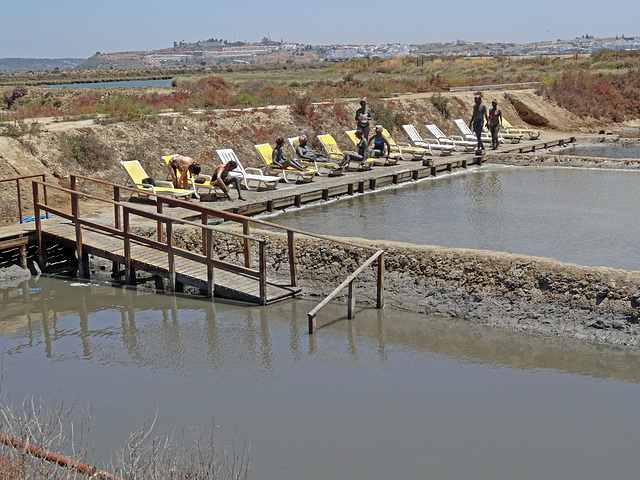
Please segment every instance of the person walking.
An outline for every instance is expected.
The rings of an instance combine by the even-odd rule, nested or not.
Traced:
[[[477,136],[477,154],[481,155],[484,149],[482,137],[484,121],[488,122],[487,108],[482,102],[482,98],[480,94],[477,94],[474,98],[474,104],[472,116],[469,125]]]
[[[489,119],[489,123],[488,124],[492,139],[492,149],[497,149],[499,142],[499,131],[502,126],[502,115],[501,111],[498,107],[497,99],[492,99],[492,107],[489,111],[488,115]]]

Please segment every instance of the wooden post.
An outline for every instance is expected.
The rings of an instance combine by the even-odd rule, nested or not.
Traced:
[[[42,233],[42,223],[40,218],[39,195],[39,190],[38,183],[32,181],[32,189],[34,208],[34,216],[35,220],[36,230],[38,257],[38,263],[41,271],[44,271],[46,266],[46,253],[43,242]]]
[[[243,239],[244,245],[244,253],[245,267],[250,269],[251,263],[251,258],[250,241],[247,237]],[[249,236],[250,229],[249,228],[249,220],[244,218],[243,223],[243,235]]]
[[[115,228],[119,230],[120,230],[121,226],[120,210],[120,206],[116,204],[114,204],[114,210]],[[114,186],[114,201],[119,203],[120,199],[120,190],[119,186]]]
[[[308,314],[308,332],[311,336],[312,335],[316,333],[316,315],[314,314]]]
[[[384,307],[384,285],[385,263],[385,259],[384,252],[379,255],[378,259],[377,278],[377,308],[380,309]]]
[[[132,267],[131,250],[131,241],[129,236],[130,232],[130,216],[128,208],[124,208],[123,211],[124,220],[123,229],[124,250],[125,264],[125,281],[127,285],[135,285],[135,271]]]
[[[289,257],[291,286],[297,286],[297,281],[296,274],[297,270],[296,265],[296,256],[295,247],[294,232],[290,230],[287,230],[288,246]]]
[[[79,197],[77,193],[72,193],[71,196],[73,220],[75,229],[76,245],[76,252],[78,265],[77,274],[79,278],[89,278],[88,256],[84,253],[82,233],[82,227],[79,218]]]
[[[259,283],[260,305],[267,305],[266,282],[267,278],[266,267],[266,262],[265,241],[259,241]]]
[[[19,223],[23,223],[23,218],[22,207],[21,196],[20,181],[18,178],[16,181],[17,192],[18,202],[18,206],[19,214],[20,218]]]
[[[213,241],[212,243],[213,232],[210,228],[205,229],[206,240],[205,244],[206,248],[205,253],[206,251],[207,263],[207,289],[206,294],[207,298],[213,298],[215,289],[214,276],[213,253]]]
[[[157,241],[162,243],[164,241],[163,236],[163,223],[161,220],[157,220]],[[157,196],[156,199],[156,212],[160,215],[162,215],[163,205],[161,201]]]
[[[175,255],[173,251],[173,223],[169,220],[166,225],[166,232],[167,240],[166,240],[168,259],[169,286],[171,294],[176,291],[176,280],[175,259]]]
[[[202,249],[203,253],[207,251],[207,242],[209,238],[213,239],[207,233],[207,229],[203,229],[202,232],[202,239],[203,247]],[[206,226],[207,224],[208,226],[208,214],[205,210],[201,214],[201,224]]]
[[[348,303],[347,318],[350,319],[354,318],[355,314],[355,295],[356,279],[354,278],[349,282],[348,289]]]

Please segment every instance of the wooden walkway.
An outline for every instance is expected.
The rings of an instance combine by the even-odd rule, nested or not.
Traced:
[[[260,279],[247,273],[216,269],[214,276],[214,296],[253,303],[260,303]],[[109,260],[120,265],[125,265],[126,261],[124,247],[122,238],[106,235],[104,231],[85,226],[82,231],[83,253]],[[132,239],[130,250],[131,268],[149,273],[167,279],[171,274],[167,253]],[[175,256],[175,280],[180,284],[193,286],[205,291],[208,287],[207,265],[189,258]],[[77,249],[75,225],[70,220],[57,221],[51,220],[41,222],[43,239]],[[266,303],[272,303],[282,299],[291,297],[300,292],[300,288],[282,285],[266,280]]]

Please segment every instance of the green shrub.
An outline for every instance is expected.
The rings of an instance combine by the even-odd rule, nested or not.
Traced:
[[[439,93],[431,95],[430,100],[433,106],[442,114],[444,118],[450,118],[451,112],[449,106],[449,99],[443,96]]]
[[[85,133],[76,134],[61,134],[59,142],[59,146],[62,156],[68,159],[72,159],[87,170],[100,169],[110,166],[111,160],[111,151],[109,147],[97,138],[93,133]]]
[[[122,95],[117,95],[116,97],[105,100],[98,105],[98,111],[109,116],[116,121],[129,121],[154,120],[157,118],[158,110],[141,99]]]
[[[42,127],[40,123],[36,122],[26,122],[23,120],[18,120],[14,122],[0,122],[0,134],[4,136],[8,136],[13,138],[17,138],[26,135],[37,135],[42,131]]]

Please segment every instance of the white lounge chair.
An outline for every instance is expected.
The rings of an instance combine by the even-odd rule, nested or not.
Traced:
[[[234,149],[218,149],[216,152],[222,163],[226,164],[233,160],[237,163],[237,168],[229,173],[230,175],[240,177],[243,185],[248,189],[257,189],[263,186],[267,189],[275,189],[281,178],[277,176],[273,176],[265,175],[259,168],[251,167],[244,168],[233,150]]]
[[[430,133],[442,144],[449,144],[462,147],[466,150],[474,150],[477,144],[478,143],[469,140],[465,140],[462,136],[454,136],[456,135],[447,136],[434,124],[429,124],[425,126]]]
[[[475,133],[469,128],[467,123],[462,119],[455,119],[454,122],[457,126],[461,132],[464,138],[468,140],[477,142],[477,138]],[[483,142],[491,142],[491,137],[487,132],[483,132],[481,136]]]
[[[412,124],[408,124],[402,126],[414,146],[422,147],[428,149],[432,154],[432,150],[440,151],[442,156],[451,154],[452,152],[457,150],[454,145],[447,145],[439,143],[435,139],[431,140],[423,139],[416,129]]]

